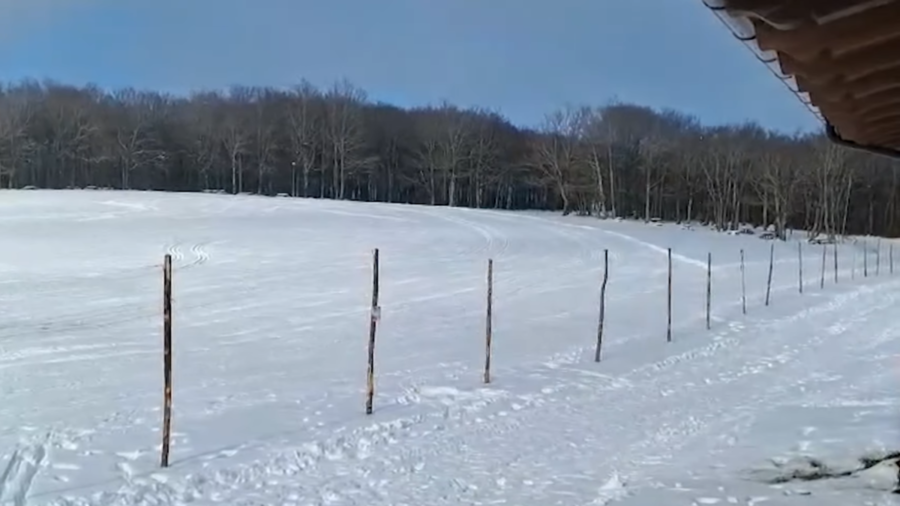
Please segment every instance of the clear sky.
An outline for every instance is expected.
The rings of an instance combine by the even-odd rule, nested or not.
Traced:
[[[368,91],[371,98],[406,106],[449,100],[454,103],[497,108],[517,124],[535,125],[547,111],[568,103],[602,104],[613,98],[658,107],[670,107],[694,114],[711,124],[752,119],[769,128],[790,131],[817,127],[816,119],[727,30],[698,0],[0,0],[0,78],[10,81],[25,77],[46,78],[77,84],[92,82],[104,87],[132,86],[180,93],[201,88],[223,88],[232,84],[287,86],[304,78],[322,86],[344,77]]]

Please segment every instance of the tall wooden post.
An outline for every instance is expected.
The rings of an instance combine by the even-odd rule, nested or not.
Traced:
[[[773,274],[774,264],[774,246],[775,246],[774,242],[770,246],[770,257],[767,281],[766,295],[765,302],[765,306],[769,306],[770,302],[771,287]]]
[[[827,244],[822,243],[822,254],[821,271],[820,284],[820,288],[824,288],[825,282],[826,263],[827,255]]]
[[[742,304],[742,312],[745,316],[747,313],[746,294],[745,271],[745,256],[744,251],[742,248],[740,251],[740,260],[741,282]]]
[[[667,342],[672,342],[672,249],[668,247],[668,285],[667,308]]]
[[[493,259],[488,259],[487,280],[486,316],[485,350],[484,383],[488,385],[491,381],[491,376],[490,372],[491,366],[492,342],[492,315],[493,283]]]
[[[863,241],[863,250],[864,278],[868,278],[868,260],[867,241]]]
[[[600,362],[601,358],[601,352],[605,319],[605,298],[609,272],[608,249],[604,249],[604,271],[600,293],[600,302],[599,317],[595,355],[595,362]]]
[[[893,247],[893,243],[889,243],[889,270],[890,274],[894,274],[894,260]]]
[[[706,326],[708,330],[711,329],[711,252],[709,252],[707,262],[707,272],[706,295]]]
[[[798,279],[799,293],[802,294],[803,292],[803,265],[802,246],[802,242],[797,242],[798,250]]]
[[[880,275],[880,259],[881,243],[881,239],[879,238],[876,242],[876,262],[875,275],[878,276]]]
[[[367,415],[373,414],[373,403],[375,387],[374,375],[375,369],[375,345],[376,341],[377,325],[380,318],[379,293],[379,251],[377,247],[373,252],[372,291],[368,346],[367,383],[367,388],[365,410]]]
[[[839,275],[838,252],[838,245],[836,241],[833,247],[833,263],[834,279],[834,283],[837,284],[839,280]]]
[[[163,272],[163,347],[164,351],[163,360],[164,394],[161,463],[161,467],[168,467],[170,450],[172,405],[172,283],[172,258],[170,254],[166,254],[164,259]]]

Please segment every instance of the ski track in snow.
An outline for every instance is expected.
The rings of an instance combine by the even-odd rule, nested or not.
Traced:
[[[626,499],[660,476],[678,475],[710,454],[731,455],[763,415],[785,405],[852,403],[862,390],[880,385],[900,347],[900,326],[894,317],[900,296],[900,275],[850,279],[851,264],[842,260],[837,286],[829,270],[825,290],[819,289],[821,249],[804,251],[804,295],[797,294],[797,245],[780,243],[770,307],[763,306],[769,244],[756,238],[554,215],[288,199],[125,192],[32,192],[2,192],[3,235],[19,239],[0,255],[0,265],[23,267],[0,274],[0,297],[10,316],[0,330],[0,387],[6,404],[0,429],[0,504],[106,505],[119,504],[566,504],[608,504]],[[160,268],[162,254],[172,255],[175,272],[175,402],[171,469],[160,469]],[[361,409],[371,248],[382,254],[382,319],[378,334],[376,414],[366,418]],[[486,259],[495,260],[494,383],[481,385]],[[592,362],[604,248],[611,253],[603,363]],[[673,343],[665,344],[666,248],[675,248]],[[704,301],[707,251],[715,257],[713,329],[705,330]],[[733,261],[741,248],[747,252],[748,315],[741,314],[740,273]]]

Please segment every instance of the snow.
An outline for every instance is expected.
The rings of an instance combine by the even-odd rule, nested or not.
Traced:
[[[17,506],[169,504],[374,505],[507,504],[511,505],[892,504],[897,465],[891,460],[863,469],[860,459],[899,450],[895,384],[900,345],[900,275],[890,275],[885,240],[876,277],[874,242],[839,244],[839,282],[834,284],[829,248],[825,289],[819,288],[822,246],[804,245],[804,294],[798,293],[797,242],[777,243],[771,305],[764,305],[770,241],[671,224],[646,224],[529,212],[509,212],[227,195],[96,191],[0,191],[0,299],[3,309],[0,333],[0,503]],[[161,263],[166,252],[174,257],[174,408],[171,468],[160,469],[162,385]],[[372,248],[381,255],[381,317],[378,328],[375,413],[363,414]],[[486,259],[494,258],[493,382],[483,386]],[[609,249],[610,269],[602,364],[593,363],[603,251]],[[666,343],[666,254],[673,247],[673,343]],[[786,480],[814,464],[848,476],[809,481]],[[705,329],[706,254],[713,257],[712,329]],[[747,315],[742,314],[739,253],[746,253]],[[862,276],[863,255],[868,254],[869,277]]]

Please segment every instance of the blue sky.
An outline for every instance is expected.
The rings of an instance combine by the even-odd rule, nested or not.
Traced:
[[[701,0],[68,0],[0,0],[0,79],[47,78],[78,84],[92,82],[105,87],[132,86],[180,93],[199,88],[221,88],[233,84],[286,86],[305,78],[320,86],[344,77],[368,91],[370,97],[404,106],[447,101],[496,108],[518,124],[535,125],[545,113],[566,103],[602,104],[613,98],[658,107],[669,107],[697,115],[706,124],[751,120],[782,131],[816,128],[816,119],[703,6]]]

